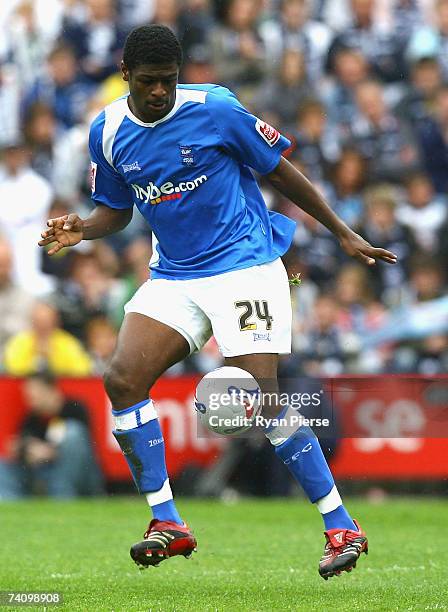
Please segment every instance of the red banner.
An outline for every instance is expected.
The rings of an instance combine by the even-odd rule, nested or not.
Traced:
[[[439,417],[448,413],[447,403],[437,408],[428,399],[436,395],[435,386],[442,379],[412,378],[412,385],[407,377],[373,377],[356,379],[343,377],[329,381],[328,385],[340,414],[342,429],[357,437],[342,438],[332,466],[335,476],[340,478],[431,479],[448,477],[448,439],[434,436],[446,434],[436,424],[444,419],[434,420],[434,409],[439,410]],[[226,440],[218,437],[198,437],[196,417],[192,401],[197,377],[162,378],[151,392],[156,403],[166,441],[168,470],[173,477],[188,465],[209,466],[217,459]],[[112,433],[110,406],[100,379],[66,379],[58,383],[65,394],[83,402],[89,410],[93,437],[99,461],[107,478],[111,480],[129,479],[128,469]],[[18,430],[26,410],[21,391],[21,380],[0,378],[0,456],[6,456],[9,442]],[[428,392],[432,388],[432,396]]]
[[[331,467],[337,477],[344,478],[404,479],[413,478],[428,479],[447,478],[448,471],[448,376],[429,377],[419,376],[343,377],[332,379],[330,385],[335,408],[341,414],[343,436],[341,446]]]
[[[226,440],[215,437],[198,437],[197,432],[197,421],[193,405],[193,396],[197,378],[191,377],[161,378],[151,392],[156,403],[162,428],[167,444],[167,464],[170,475],[174,476],[188,465],[209,466],[217,459]],[[65,379],[59,381],[59,386],[66,396],[80,401],[88,408],[93,439],[97,456],[106,478],[110,480],[122,480],[130,478],[129,470],[118,445],[112,434],[113,426],[109,401],[104,391],[101,379]],[[0,456],[7,456],[8,443],[17,432],[26,411],[21,391],[21,381],[17,379],[0,378],[1,417],[0,436]]]

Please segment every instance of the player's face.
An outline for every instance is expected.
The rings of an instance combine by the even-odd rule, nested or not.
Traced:
[[[162,118],[171,111],[174,105],[176,96],[176,86],[178,81],[179,69],[178,64],[174,63],[161,65],[157,64],[147,64],[138,66],[131,71],[122,63],[123,79],[129,83],[130,97],[129,103],[132,111],[138,118],[145,122],[153,122]]]

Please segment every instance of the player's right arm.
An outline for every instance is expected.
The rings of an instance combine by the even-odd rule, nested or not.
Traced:
[[[76,245],[82,240],[91,240],[104,237],[119,231],[128,225],[132,218],[133,202],[130,190],[122,177],[113,165],[112,152],[113,139],[111,140],[107,123],[105,110],[93,122],[90,130],[89,141],[89,148],[91,159],[91,177],[92,199],[97,206],[86,219],[81,219],[76,213],[48,220],[47,224],[48,229],[42,232],[38,245],[43,246],[52,245],[48,252],[50,256],[55,254],[63,248]]]
[[[103,237],[119,231],[128,225],[132,218],[132,208],[122,209],[114,209],[104,205],[98,205],[87,218],[83,220],[76,214],[72,214],[48,220],[47,223],[48,229],[41,233],[42,240],[37,243],[41,246],[53,245],[48,251],[48,255],[52,256],[65,247],[73,246],[77,244],[82,240],[91,240]]]

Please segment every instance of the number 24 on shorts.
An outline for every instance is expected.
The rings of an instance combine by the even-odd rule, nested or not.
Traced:
[[[235,302],[235,308],[240,308],[244,309],[239,318],[239,325],[240,331],[257,330],[257,323],[249,320],[254,316],[260,320],[266,322],[266,330],[268,331],[272,329],[272,324],[273,318],[269,313],[268,305],[267,301],[254,300],[254,301],[245,300],[241,301]]]

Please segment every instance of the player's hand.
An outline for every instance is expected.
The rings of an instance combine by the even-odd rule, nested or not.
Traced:
[[[370,266],[375,264],[377,259],[390,264],[394,264],[397,263],[397,255],[385,249],[374,247],[363,238],[361,236],[350,230],[350,232],[339,240],[344,251],[349,255]]]
[[[70,214],[48,220],[47,223],[48,229],[41,233],[42,240],[38,242],[39,246],[43,246],[52,245],[48,252],[50,256],[55,254],[65,247],[73,246],[79,243],[83,238],[83,220],[76,214]]]

